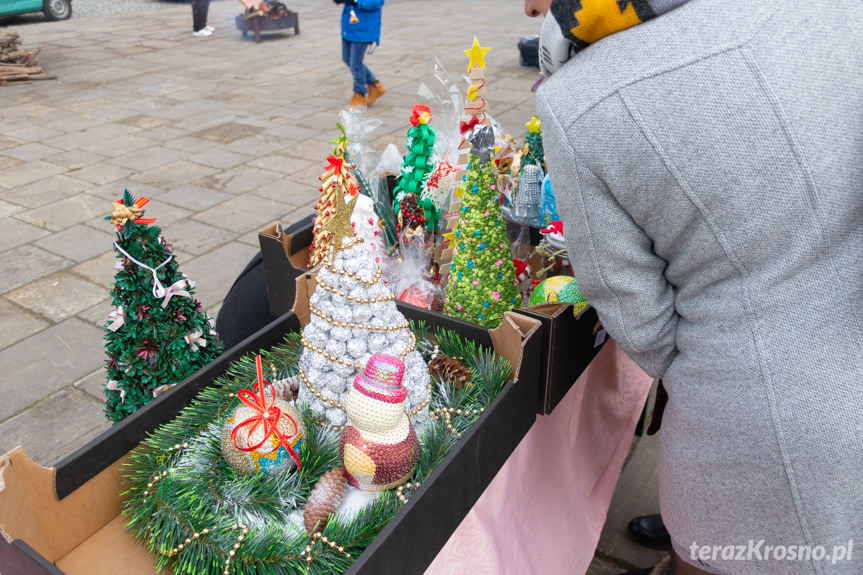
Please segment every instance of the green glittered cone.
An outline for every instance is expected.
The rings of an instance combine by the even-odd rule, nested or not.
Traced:
[[[490,328],[497,327],[505,312],[514,308],[518,297],[517,281],[496,186],[497,177],[492,162],[480,163],[479,157],[472,155],[462,186],[462,205],[454,234],[453,247],[454,255],[450,266],[445,313]]]

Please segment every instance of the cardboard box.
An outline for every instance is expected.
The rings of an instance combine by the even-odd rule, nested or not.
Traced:
[[[589,307],[576,317],[572,303],[560,302],[542,304],[533,307],[514,310],[518,313],[539,320],[542,324],[541,379],[537,409],[540,414],[548,414],[553,411],[600,350],[607,340],[606,332],[602,326],[594,309]]]
[[[0,545],[0,572],[7,575],[12,565],[28,561],[26,555],[42,561],[42,567],[31,567],[53,575],[150,575],[156,573],[154,558],[126,532],[121,509],[123,483],[119,472],[124,458],[152,429],[171,420],[201,390],[226,370],[230,362],[247,353],[279,343],[287,332],[301,328],[299,315],[290,311],[217,359],[49,470],[33,463],[20,448],[0,458],[0,532],[12,545]],[[407,316],[425,321],[432,326],[453,329],[493,347],[514,366],[516,381],[507,385],[421,487],[347,572],[351,575],[422,574],[535,421],[533,405],[540,376],[540,321],[509,312],[500,327],[492,331],[406,306]],[[308,315],[307,278],[300,278],[303,294],[296,305],[298,313]]]

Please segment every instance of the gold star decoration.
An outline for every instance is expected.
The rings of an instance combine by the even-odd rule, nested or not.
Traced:
[[[528,133],[540,133],[541,129],[541,121],[534,115],[529,122],[524,125],[528,128]]]
[[[337,190],[335,196],[335,202],[334,211],[331,219],[324,224],[323,229],[327,234],[331,241],[333,259],[342,248],[342,239],[345,237],[354,238],[354,231],[351,222],[351,215],[356,205],[356,201],[352,200],[350,206],[345,203],[343,190]]]
[[[455,232],[454,230],[451,232],[443,234],[443,236],[450,244],[451,246],[454,241],[455,236]]]
[[[481,47],[476,37],[474,37],[473,44],[471,48],[463,52],[469,57],[468,71],[477,66],[484,69],[485,67],[485,63],[484,59],[486,54],[491,48],[485,48]]]
[[[137,205],[127,206],[122,201],[116,201],[111,203],[113,209],[110,215],[110,222],[116,226],[123,226],[130,220],[138,219],[143,213],[142,208]]]

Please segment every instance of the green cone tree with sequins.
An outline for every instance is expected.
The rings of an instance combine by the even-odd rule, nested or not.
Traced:
[[[453,253],[447,289],[446,314],[490,328],[498,327],[505,311],[515,308],[518,296],[516,275],[496,187],[497,175],[492,161],[482,162],[479,156],[471,155],[461,188],[462,204],[451,242]]]

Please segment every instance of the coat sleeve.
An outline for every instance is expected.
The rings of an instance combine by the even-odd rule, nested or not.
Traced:
[[[546,162],[559,210],[563,219],[568,250],[580,291],[596,310],[606,330],[642,368],[653,377],[661,377],[677,354],[676,331],[679,318],[674,306],[675,290],[663,274],[668,263],[654,253],[652,241],[618,202],[606,184],[586,167],[574,151],[571,142],[549,103],[541,93],[537,97],[538,110],[543,126],[543,146],[546,156]]]

